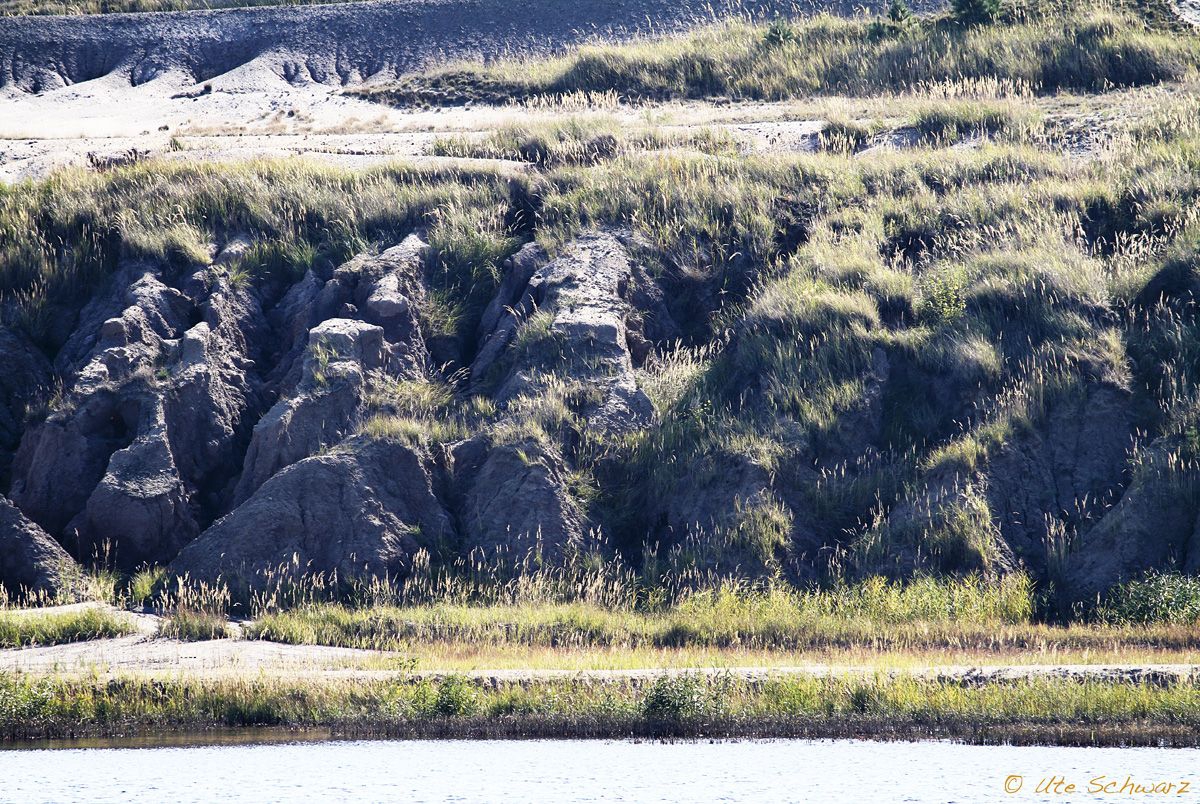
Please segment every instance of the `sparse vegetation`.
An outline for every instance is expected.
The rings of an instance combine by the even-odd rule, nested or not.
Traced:
[[[231,601],[228,589],[223,585],[210,585],[202,583],[190,583],[187,578],[176,578],[159,600],[165,616],[158,622],[158,637],[190,641],[203,641],[226,638],[231,636],[227,616]]]
[[[739,145],[726,131],[703,129],[669,133],[653,128],[640,131],[625,129],[612,117],[593,116],[588,117],[569,117],[538,126],[507,126],[481,139],[460,137],[442,138],[435,141],[431,149],[434,155],[487,159],[504,159],[531,163],[543,167],[556,167],[566,165],[592,165],[632,151],[692,150],[713,155],[737,155]]]
[[[123,256],[140,256],[185,265],[203,265],[237,233],[256,233],[255,245],[232,265],[215,267],[215,275],[228,275],[233,283],[297,276],[309,267],[337,265],[379,238],[404,234],[413,225],[434,223],[433,214],[440,214],[436,230],[447,235],[438,245],[445,264],[465,269],[481,256],[480,247],[504,249],[475,230],[476,219],[463,222],[472,236],[456,240],[458,218],[447,215],[447,209],[493,209],[508,197],[506,181],[494,171],[432,170],[405,167],[353,174],[315,166],[262,163],[239,166],[139,164],[102,174],[66,171],[43,183],[0,188],[0,292],[5,320],[21,324],[36,337],[45,338],[49,313],[59,305],[80,305]]]
[[[566,601],[552,590],[558,585],[548,580],[540,590],[536,578],[526,581],[518,598],[484,604],[457,595],[418,604],[402,587],[394,591],[398,599],[410,599],[408,606],[384,605],[377,590],[374,605],[367,607],[317,603],[263,615],[247,628],[246,637],[300,644],[321,644],[402,651],[432,640],[478,645],[507,643],[559,647],[662,648],[725,647],[790,650],[869,645],[913,648],[996,640],[996,631],[1030,623],[1034,600],[1028,578],[1013,576],[991,586],[976,578],[953,582],[925,579],[902,586],[877,578],[862,584],[825,591],[794,592],[783,587],[759,592],[728,586],[717,590],[687,593],[672,604],[640,603],[637,589],[606,593],[607,602]],[[1020,641],[1020,628],[1011,630],[1014,641]]]

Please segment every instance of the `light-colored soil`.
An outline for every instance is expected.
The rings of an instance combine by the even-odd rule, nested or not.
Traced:
[[[695,0],[605,0],[565,3],[555,0],[386,0],[375,2],[153,14],[60,17],[0,18],[0,183],[37,179],[62,166],[89,164],[89,154],[104,159],[132,151],[175,160],[224,160],[298,156],[351,168],[413,158],[423,160],[437,132],[486,131],[507,119],[523,119],[522,109],[499,115],[488,110],[397,111],[342,93],[346,87],[369,85],[430,64],[466,58],[542,54],[593,39],[620,39],[679,30],[730,12],[732,8]],[[793,8],[790,0],[754,0],[737,6],[763,16]]]
[[[261,158],[305,158],[354,170],[399,161],[433,163],[454,161],[428,155],[438,137],[457,136],[480,137],[503,125],[536,122],[575,113],[612,115],[628,126],[646,126],[646,110],[626,107],[568,110],[558,108],[486,107],[399,111],[340,93],[341,89],[320,85],[294,86],[269,75],[255,91],[218,90],[197,98],[179,97],[166,78],[137,87],[123,87],[112,76],[37,95],[0,92],[0,183],[42,178],[59,167],[90,165],[89,154],[99,159],[119,157],[135,150],[143,157],[173,161],[232,161]],[[812,150],[823,122],[795,117],[804,110],[785,104],[736,104],[720,106],[693,102],[661,105],[654,113],[665,131],[711,126],[729,130],[746,148],[761,151]]]
[[[141,676],[158,677],[279,677],[301,679],[375,679],[401,676],[440,677],[447,671],[423,666],[413,669],[411,657],[401,653],[324,646],[292,645],[236,638],[187,643],[154,637],[159,619],[151,614],[118,613],[134,619],[139,631],[136,635],[53,646],[0,650],[0,671],[69,677]],[[899,669],[868,665],[810,662],[785,665],[611,669],[470,669],[453,671],[491,685],[564,679],[643,682],[662,676],[683,674],[728,675],[751,681],[789,675],[835,676],[885,673],[966,682],[1006,682],[1035,678],[1069,678],[1103,681],[1200,682],[1200,664],[1178,663],[916,665]],[[98,603],[31,610],[22,616],[49,611],[71,611]],[[231,623],[235,633],[241,632],[238,623]]]
[[[574,109],[480,108],[397,110],[345,94],[343,89],[388,80],[398,72],[457,58],[550,52],[591,38],[618,39],[680,29],[725,12],[696,0],[562,3],[558,0],[527,0],[517,8],[505,0],[476,0],[465,14],[463,0],[388,0],[380,2],[199,12],[73,17],[0,18],[0,184],[42,178],[59,167],[89,165],[89,155],[102,160],[135,151],[153,158],[187,161],[221,161],[271,157],[305,158],[353,169],[397,161],[435,161],[428,151],[436,137],[460,133],[482,135],[501,125],[576,113]],[[804,104],[727,104],[684,103],[637,109],[621,107],[606,110],[631,125],[716,126],[728,128],[753,151],[779,152],[811,150],[822,124]],[[1178,0],[1181,15],[1200,23],[1200,0]],[[758,0],[751,8],[766,15],[786,0]],[[813,3],[814,7],[838,11],[839,3]]]
[[[590,40],[620,40],[681,30],[733,13],[761,18],[808,8],[849,12],[861,3],[778,0],[741,0],[711,3],[706,0],[521,0],[381,0],[374,2],[175,13],[60,17],[0,18],[0,183],[42,178],[58,167],[89,164],[89,156],[112,158],[131,151],[174,160],[235,160],[264,157],[303,157],[354,169],[403,159],[426,161],[434,137],[451,132],[485,132],[503,123],[538,118],[529,109],[394,110],[345,94],[343,89],[387,81],[404,72],[463,58],[546,54]],[[769,103],[758,114],[743,114],[743,130],[750,147],[781,150],[809,147],[817,123],[773,120]],[[634,123],[640,112],[625,110]],[[563,109],[542,111],[561,116]]]

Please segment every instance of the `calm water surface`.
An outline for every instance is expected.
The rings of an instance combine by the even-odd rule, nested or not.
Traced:
[[[887,802],[1200,801],[1200,750],[982,747],[933,742],[909,743],[782,740],[672,743],[561,741],[359,741],[146,748],[37,749],[0,751],[0,802],[121,802],[255,804],[266,802],[725,802]],[[1147,794],[1118,790],[1128,777],[1142,785],[1176,784],[1171,793]],[[1098,784],[1115,783],[1111,793],[1088,794],[1089,781],[1102,776]],[[1037,793],[1039,782],[1061,777],[1057,793]],[[1181,780],[1192,788],[1179,795]]]

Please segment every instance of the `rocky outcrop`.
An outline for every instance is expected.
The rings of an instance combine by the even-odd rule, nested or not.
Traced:
[[[336,269],[328,280],[321,283],[311,271],[284,296],[273,319],[282,330],[283,358],[274,373],[287,392],[256,425],[233,501],[239,505],[277,471],[343,439],[358,425],[369,386],[383,378],[424,378],[430,360],[420,329],[418,313],[425,296],[422,280],[423,262],[429,247],[415,234],[381,253],[360,255]]]
[[[420,332],[418,310],[424,301],[425,293],[422,282],[423,262],[429,247],[415,234],[411,234],[397,245],[376,254],[363,254],[340,266],[320,290],[311,309],[313,323],[335,317],[358,319],[380,327],[387,344],[389,370],[396,375],[418,376],[423,374],[429,360]]]
[[[1071,599],[1092,602],[1112,585],[1137,577],[1147,570],[1170,567],[1187,572],[1200,572],[1200,473],[1195,466],[1181,465],[1172,457],[1180,447],[1174,439],[1162,439],[1144,455],[1129,487],[1114,506],[1092,527],[1079,536],[1066,557],[1065,579]]]
[[[59,597],[72,595],[72,582],[78,573],[73,561],[63,548],[26,517],[4,497],[0,497],[0,583],[9,595],[19,595],[30,593]]]
[[[829,556],[867,573],[999,573],[1022,568],[1084,600],[1150,568],[1200,569],[1194,433],[1185,405],[1148,416],[1138,372],[1183,364],[1176,354],[1131,351],[1174,348],[1182,337],[1124,348],[1118,338],[1055,343],[1054,374],[1022,375],[1043,353],[1021,348],[1021,368],[977,334],[956,352],[954,326],[924,327],[920,339],[897,336],[916,312],[887,318],[865,290],[847,296],[826,283],[795,282],[745,321],[717,332],[711,275],[689,274],[627,230],[592,230],[550,254],[530,243],[507,260],[471,343],[458,332],[456,356],[473,356],[467,373],[443,364],[423,336],[422,316],[430,310],[428,247],[416,233],[335,266],[317,261],[298,279],[284,270],[254,274],[249,236],[230,237],[207,265],[124,261],[90,301],[69,315],[52,364],[22,334],[0,327],[0,342],[14,370],[0,381],[0,453],[15,446],[6,512],[17,555],[53,553],[52,538],[81,560],[102,553],[126,569],[161,562],[201,579],[236,578],[253,585],[277,567],[349,577],[404,574],[419,549],[445,559],[480,557],[521,566],[568,566],[579,555],[652,552],[670,576],[818,579]],[[1071,323],[1114,322],[1103,306],[1076,306]],[[673,362],[667,351],[680,338],[702,348]],[[650,379],[663,400],[661,419],[639,384]],[[704,309],[704,326],[677,325],[681,311]],[[1191,294],[1190,273],[1157,296]],[[1159,436],[1143,455],[1133,446],[1145,431]],[[968,359],[982,348],[987,371]],[[928,356],[914,346],[936,340]]]
[[[195,537],[199,529],[189,503],[189,493],[180,475],[169,441],[161,401],[148,392],[143,394],[143,405],[134,442],[110,455],[103,477],[88,496],[84,510],[69,523],[65,531],[76,545],[80,556],[106,556],[124,566],[165,563],[171,559],[186,542]]]
[[[246,430],[258,407],[251,356],[264,337],[262,316],[253,295],[200,271],[169,278],[159,266],[133,263],[120,269],[103,292],[81,310],[79,327],[59,351],[57,369],[70,385],[57,411],[25,433],[15,460],[11,498],[26,514],[82,558],[105,552],[124,566],[169,560],[220,506],[225,484],[236,474]]]
[[[50,365],[44,356],[20,331],[0,325],[0,353],[4,360],[4,369],[0,376],[0,487],[5,487],[13,455],[20,442],[29,408],[40,403],[48,403],[53,390]]]
[[[385,365],[385,344],[381,327],[345,319],[331,319],[310,330],[302,377],[295,395],[279,401],[256,425],[235,496],[235,502],[241,503],[278,471],[331,445],[349,435],[357,421],[371,372],[380,370]]]
[[[421,547],[434,548],[454,540],[453,525],[433,489],[431,458],[424,452],[396,441],[352,439],[331,453],[305,459],[282,470],[261,486],[247,501],[212,526],[182,551],[171,565],[173,571],[201,580],[238,580],[251,586],[264,582],[263,573],[281,566],[297,566],[309,572],[334,573],[341,579],[389,575],[397,578],[407,573],[412,555]]]
[[[522,562],[532,554],[548,563],[559,563],[572,546],[580,543],[589,529],[586,517],[567,489],[567,469],[561,457],[532,440],[488,447],[481,439],[458,446],[455,452],[455,475],[464,495],[460,517],[464,551],[478,551],[484,556],[507,562]]]
[[[137,423],[136,405],[126,403],[115,390],[101,389],[73,403],[75,408],[56,413],[26,433],[14,462],[14,477],[10,497],[28,516],[56,537],[63,533],[67,525],[86,505],[88,497],[104,475],[110,455],[131,443]]]
[[[1083,528],[1102,516],[1122,493],[1133,435],[1130,391],[1108,384],[1093,382],[1050,402],[1043,424],[1035,430],[1017,433],[1009,442],[997,449],[987,468],[989,499],[1004,540],[1032,571],[1041,575],[1045,571],[1047,534],[1051,523],[1058,520]]]
[[[12,363],[11,381],[0,385],[0,453],[16,447],[10,495],[25,514],[83,559],[101,552],[126,567],[169,560],[208,524],[251,496],[266,480],[284,468],[340,441],[356,428],[368,387],[377,377],[412,378],[425,376],[429,361],[420,332],[418,312],[424,299],[423,260],[428,247],[414,234],[381,253],[367,252],[323,276],[310,270],[300,282],[274,290],[277,279],[231,285],[228,269],[250,250],[248,238],[231,237],[209,266],[184,268],[136,261],[124,263],[77,315],[77,324],[58,350],[54,367],[66,390],[44,419],[25,429],[24,408],[52,385],[50,368],[33,347],[6,328],[0,341]],[[279,400],[263,415],[272,396]]]
[[[232,287],[225,279],[216,280],[200,308],[203,319],[187,330],[178,343],[175,360],[168,366],[162,381],[165,390],[163,401],[167,436],[181,476],[206,522],[226,507],[232,483],[236,478],[252,428],[264,408],[258,362],[271,333],[256,297],[249,289]]]
[[[186,303],[178,292],[161,283],[150,266],[131,263],[118,272],[109,284],[109,290],[86,305],[80,316],[80,325],[58,354],[58,370],[70,383],[60,405],[47,419],[26,432],[15,460],[10,497],[30,518],[74,548],[75,539],[65,533],[68,524],[85,508],[89,497],[105,475],[110,455],[132,444],[141,423],[147,385],[160,358],[166,354],[168,340],[179,336],[186,318]]]
[[[496,385],[494,397],[502,404],[519,396],[534,396],[542,392],[551,373],[563,378],[579,391],[581,414],[596,433],[619,433],[643,428],[653,420],[654,410],[649,398],[636,385],[629,333],[639,319],[630,300],[636,285],[651,282],[632,260],[622,237],[610,232],[592,232],[573,241],[561,255],[532,271],[516,303],[502,306],[506,313],[497,316],[495,308],[486,312],[484,321],[496,321],[485,337],[470,372],[478,388],[484,388],[495,375],[501,355],[506,351],[510,367]],[[514,260],[500,296],[515,297],[513,290],[539,254],[525,251]]]

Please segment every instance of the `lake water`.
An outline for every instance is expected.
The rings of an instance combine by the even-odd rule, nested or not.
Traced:
[[[1018,747],[982,747],[933,742],[915,743],[781,740],[667,743],[610,741],[351,741],[143,748],[61,748],[0,751],[0,802],[120,802],[254,804],[269,802],[570,802],[955,802],[1123,801],[1170,800],[1200,802],[1200,750]],[[1170,793],[1120,792],[1128,777],[1141,786],[1175,784]],[[1109,793],[1088,794],[1088,786],[1113,784]],[[1179,794],[1179,782],[1189,782],[1189,789]]]

